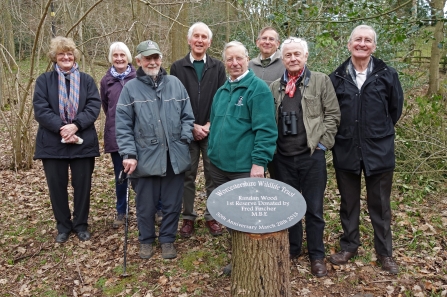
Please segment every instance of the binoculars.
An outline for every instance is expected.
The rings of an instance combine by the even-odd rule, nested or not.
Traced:
[[[290,112],[282,112],[282,120],[283,134],[284,136],[291,135],[297,135],[297,118],[295,110]]]

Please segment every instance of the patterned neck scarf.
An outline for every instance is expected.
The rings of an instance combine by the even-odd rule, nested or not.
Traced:
[[[130,73],[131,72],[131,68],[130,65],[128,65],[126,70],[122,73],[118,73],[113,65],[112,66],[110,71],[112,76],[120,80],[124,80]]]
[[[80,76],[80,74],[77,63],[74,63],[73,67],[67,72],[62,71],[56,63],[55,66],[55,70],[59,73],[58,80],[59,108],[60,116],[64,124],[71,123],[76,118],[79,102]],[[70,93],[67,95],[66,79],[70,80]]]
[[[360,86],[357,84],[355,67],[354,66],[352,62],[352,58],[351,60],[350,58],[348,66],[346,70],[350,75],[353,81],[357,86],[359,90],[360,90],[362,86]],[[374,66],[372,57],[367,65],[366,78],[368,78],[372,71]]]
[[[287,83],[285,93],[289,95],[290,99],[291,98],[293,97],[296,90],[296,83],[301,76],[304,72],[305,67],[303,67],[299,73],[295,76],[289,75],[291,74],[287,71],[288,80]]]

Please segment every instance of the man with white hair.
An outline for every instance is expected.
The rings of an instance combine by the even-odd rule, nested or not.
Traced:
[[[151,257],[154,253],[153,244],[156,238],[154,217],[157,205],[161,199],[163,218],[160,226],[158,240],[161,245],[163,259],[171,259],[176,257],[177,253],[173,243],[176,237],[183,193],[184,174],[190,167],[189,143],[194,139],[192,133],[194,118],[188,94],[182,83],[175,77],[167,74],[161,67],[162,61],[162,54],[157,43],[148,39],[138,45],[136,60],[138,67],[136,77],[125,85],[120,95],[116,110],[116,136],[120,154],[123,158],[123,170],[132,178],[136,179],[135,189],[136,193],[136,205],[140,247],[140,257],[146,259]]]
[[[272,95],[267,85],[248,68],[248,51],[242,43],[233,40],[225,45],[223,55],[225,66],[230,77],[214,96],[210,118],[210,128],[208,153],[211,163],[211,175],[216,187],[235,179],[252,177],[263,178],[266,170],[267,164],[272,158],[276,145],[277,132],[274,114],[274,103]],[[231,273],[231,264],[224,269],[225,274]]]
[[[189,95],[195,119],[193,133],[194,139],[189,145],[191,157],[191,169],[185,173],[185,178],[183,198],[183,211],[182,213],[183,223],[179,233],[184,238],[188,238],[192,236],[194,232],[194,222],[197,217],[197,213],[194,209],[194,205],[196,185],[195,182],[199,165],[200,155],[202,155],[207,198],[215,188],[210,173],[210,162],[207,154],[208,142],[208,137],[210,122],[210,111],[214,95],[219,87],[223,85],[226,79],[224,66],[222,62],[212,57],[206,53],[211,44],[212,38],[212,33],[208,26],[201,22],[196,22],[189,28],[187,38],[191,51],[183,58],[178,60],[171,65],[170,74],[176,76],[184,85]],[[223,234],[220,224],[214,220],[206,207],[204,215],[205,221],[205,225],[208,229],[211,235],[216,236]]]
[[[325,74],[318,72],[310,71],[307,65],[308,51],[307,41],[300,38],[290,37],[282,43],[280,50],[282,61],[286,69],[284,75],[269,86],[275,99],[278,135],[277,149],[273,159],[273,165],[277,180],[284,182],[301,192],[306,202],[307,207],[305,218],[308,254],[311,264],[311,273],[317,277],[321,277],[327,274],[323,236],[325,224],[323,213],[323,202],[327,179],[325,152],[333,147],[335,134],[340,121],[340,111],[335,92],[329,77]],[[294,259],[299,257],[301,253],[303,232],[302,221],[289,228],[290,258]]]

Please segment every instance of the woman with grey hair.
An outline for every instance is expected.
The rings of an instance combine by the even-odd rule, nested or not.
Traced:
[[[121,92],[125,84],[130,80],[136,77],[136,69],[131,65],[132,57],[128,48],[123,42],[115,42],[110,45],[108,59],[111,66],[101,80],[100,85],[100,90],[102,106],[106,119],[104,130],[104,149],[105,153],[110,153],[114,168],[115,180],[116,204],[116,215],[112,227],[117,228],[124,224],[127,204],[126,199],[127,179],[121,184],[118,183],[119,174],[122,169],[122,158],[119,154],[115,131],[115,120],[116,106]]]
[[[341,197],[340,216],[343,233],[340,239],[341,251],[330,256],[329,260],[334,264],[339,265],[345,264],[358,253],[358,248],[361,244],[359,228],[361,181],[363,171],[366,186],[368,211],[374,231],[374,245],[377,256],[377,260],[384,270],[392,274],[397,274],[399,270],[398,265],[392,257],[392,243],[390,199],[395,161],[394,144],[395,132],[394,128],[401,115],[403,106],[403,92],[396,70],[389,66],[383,61],[371,55],[376,51],[377,40],[376,33],[372,27],[365,25],[359,25],[352,31],[347,46],[352,55],[329,76],[334,86],[340,107],[342,120],[335,138],[335,143],[333,149],[333,159],[337,182]]]
[[[100,99],[97,87],[92,77],[80,71],[76,62],[79,58],[80,54],[71,38],[58,36],[51,40],[48,56],[54,64],[54,71],[44,73],[37,78],[34,92],[33,103],[35,118],[39,125],[36,138],[35,159],[41,159],[47,182],[54,216],[57,223],[57,231],[56,242],[63,243],[67,241],[71,232],[76,233],[79,240],[83,241],[91,239],[87,224],[89,214],[91,182],[95,161],[95,157],[99,156],[99,146],[96,130],[94,124],[100,112]],[[69,168],[71,172],[71,184],[73,188],[73,197],[74,207],[72,216],[69,205],[67,188],[69,180]]]

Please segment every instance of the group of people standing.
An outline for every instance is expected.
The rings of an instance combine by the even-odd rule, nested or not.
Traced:
[[[223,62],[206,54],[212,40],[212,32],[206,24],[198,21],[189,28],[187,39],[191,52],[171,65],[170,76],[162,67],[162,53],[156,41],[147,40],[137,46],[136,69],[131,65],[132,57],[125,43],[117,42],[110,46],[109,61],[112,65],[101,81],[99,94],[92,77],[79,71],[76,61],[80,55],[71,38],[55,37],[51,43],[49,56],[54,63],[54,71],[42,74],[37,80],[33,102],[38,127],[35,158],[42,159],[57,227],[56,242],[64,243],[73,231],[81,241],[90,239],[87,222],[94,158],[100,155],[94,123],[102,105],[106,118],[104,133],[104,150],[111,154],[116,180],[122,170],[131,178],[136,195],[136,206],[141,258],[151,258],[155,251],[155,213],[160,209],[162,217],[158,238],[164,259],[176,258],[177,254],[174,244],[178,228],[181,237],[188,238],[195,233],[197,213],[194,208],[197,170],[202,155],[207,197],[217,187],[234,179],[250,177],[265,177],[267,167],[271,178],[287,183],[302,193],[307,205],[305,220],[307,247],[312,274],[319,277],[327,275],[325,259],[323,202],[327,179],[325,151],[332,150],[337,182],[341,197],[340,214],[343,231],[340,241],[340,252],[330,256],[329,261],[337,265],[345,264],[356,255],[361,244],[359,230],[361,176],[365,176],[368,210],[374,230],[374,244],[378,261],[384,270],[393,274],[398,273],[398,266],[392,256],[391,214],[390,201],[393,172],[395,166],[394,143],[394,127],[401,114],[403,106],[403,93],[396,71],[372,55],[377,45],[377,34],[371,26],[359,25],[352,32],[347,43],[351,56],[330,75],[310,70],[307,64],[308,44],[303,38],[289,37],[280,44],[279,33],[272,27],[262,28],[255,42],[261,53],[250,61],[245,45],[237,41],[228,42],[223,49]],[[127,182],[120,184],[116,182],[116,216],[112,226],[119,227],[125,219]],[[301,221],[289,229],[290,258],[295,259],[302,254],[303,225]],[[222,228],[206,209],[204,215],[205,225],[212,236],[222,235]],[[74,208],[72,216],[68,204],[69,167],[74,191]],[[231,264],[223,271],[231,273]],[[183,222],[179,230],[180,214]]]

